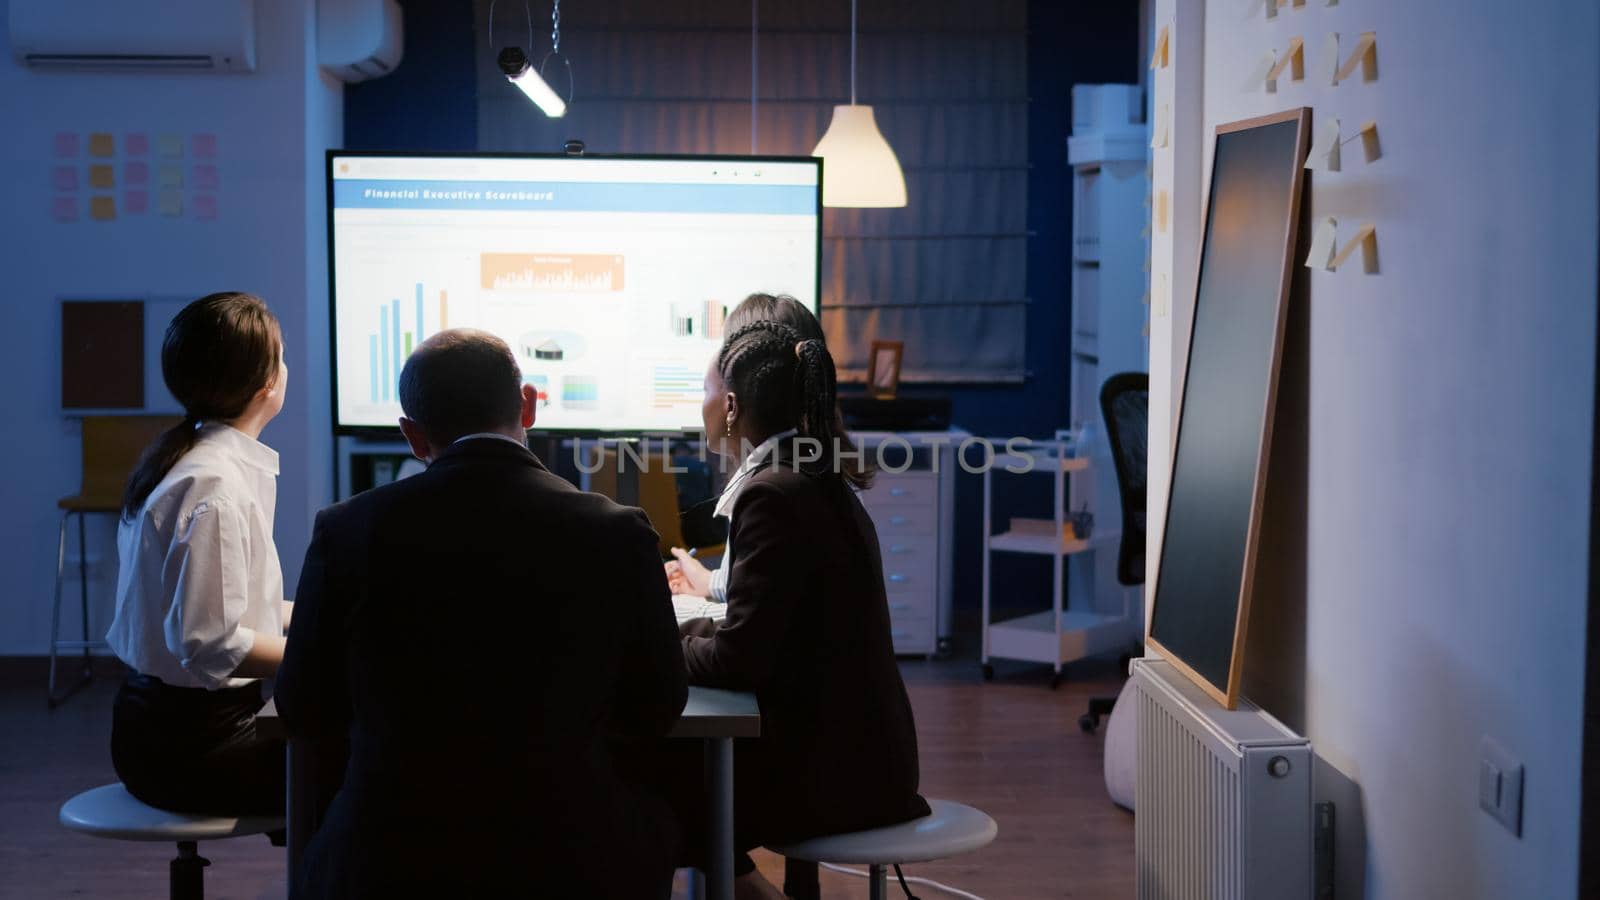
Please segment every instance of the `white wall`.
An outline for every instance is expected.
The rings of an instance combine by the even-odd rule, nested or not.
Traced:
[[[1199,146],[1203,145],[1204,26],[1205,0],[1143,0],[1152,10],[1148,17],[1147,62],[1162,28],[1167,29],[1169,44],[1166,64],[1150,69],[1147,118],[1155,125],[1159,116],[1169,116],[1167,145],[1151,147],[1151,219],[1149,295],[1149,371],[1152,387],[1148,441],[1147,503],[1151,510],[1165,510],[1169,486],[1175,405],[1170,400],[1183,364],[1182,348],[1187,340],[1188,323],[1172,310],[1190,308],[1176,299],[1185,291],[1192,292],[1199,244],[1192,239],[1199,229],[1202,194]],[[1147,527],[1146,586],[1154,583],[1164,532],[1164,517],[1150,515]],[[1167,193],[1170,221],[1162,229],[1153,214],[1160,193]],[[1147,631],[1152,606],[1146,601],[1144,613]]]
[[[265,296],[284,326],[291,375],[286,410],[262,437],[282,454],[276,535],[290,591],[296,581],[314,513],[331,495],[332,454],[328,423],[326,287],[322,153],[342,137],[342,90],[314,66],[315,4],[309,0],[257,3],[257,71],[251,74],[41,73],[18,66],[10,52],[0,11],[0,118],[7,136],[0,144],[0,167],[7,175],[7,202],[0,205],[0,254],[7,272],[0,316],[5,352],[0,354],[0,384],[7,385],[6,440],[0,443],[4,503],[0,505],[0,579],[0,654],[38,654],[46,650],[58,522],[55,500],[77,491],[80,453],[76,426],[59,413],[59,298],[192,297],[230,288]],[[58,132],[92,132],[130,132],[218,135],[220,182],[219,220],[167,219],[153,214],[102,222],[57,223],[51,217],[52,136]],[[99,561],[90,583],[97,596],[92,625],[101,633],[109,619],[115,556],[112,523],[101,520],[90,532],[90,559]],[[77,629],[75,576],[69,583],[67,630]]]
[[[1218,124],[1301,105],[1352,127],[1375,118],[1385,155],[1369,166],[1356,143],[1344,146],[1342,171],[1312,177],[1310,215],[1338,217],[1345,238],[1363,221],[1377,225],[1382,273],[1363,275],[1358,262],[1336,273],[1302,271],[1289,328],[1261,577],[1249,636],[1247,692],[1309,735],[1322,761],[1318,793],[1339,800],[1340,897],[1571,898],[1576,890],[1590,467],[1596,330],[1597,167],[1600,156],[1600,70],[1591,49],[1600,33],[1600,10],[1591,2],[1464,3],[1454,0],[1308,2],[1265,19],[1257,4],[1219,0],[1206,5],[1204,27],[1204,134]],[[1477,809],[1477,747],[1487,733],[1527,763],[1523,835],[1516,839]],[[1368,30],[1378,33],[1379,81],[1315,82],[1322,37],[1337,30],[1346,51]],[[1280,80],[1275,95],[1239,87],[1262,50],[1307,40],[1307,81]],[[1192,278],[1174,288],[1174,316],[1184,321],[1192,312]],[[1197,245],[1198,223],[1180,219],[1175,241]]]

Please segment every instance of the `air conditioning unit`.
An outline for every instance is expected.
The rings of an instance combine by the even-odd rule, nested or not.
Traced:
[[[8,9],[10,44],[19,63],[35,68],[192,70],[214,72],[250,72],[255,70],[255,0],[9,0]]]
[[[319,0],[317,7],[317,57],[319,65],[345,82],[358,82],[387,75],[401,62],[403,48],[403,14],[396,0]]]

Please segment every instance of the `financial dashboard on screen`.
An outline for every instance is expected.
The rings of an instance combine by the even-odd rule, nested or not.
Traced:
[[[525,382],[538,391],[537,428],[591,432],[647,432],[700,427],[703,375],[723,336],[727,314],[750,292],[789,293],[816,311],[819,286],[820,164],[816,159],[377,155],[335,152],[328,154],[335,427],[342,431],[394,428],[401,411],[397,390],[400,371],[415,346],[444,328],[473,327],[497,334],[514,350]]]

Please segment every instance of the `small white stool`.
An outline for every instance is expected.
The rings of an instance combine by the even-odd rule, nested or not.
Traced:
[[[170,900],[203,900],[203,870],[210,862],[197,854],[197,842],[278,831],[285,827],[282,817],[220,817],[171,812],[146,805],[130,795],[120,782],[89,790],[70,799],[61,808],[58,821],[67,828],[97,837],[137,841],[171,841],[177,844],[178,855],[170,864]]]
[[[998,829],[993,819],[980,810],[954,802],[928,799],[931,815],[895,825],[852,833],[823,836],[791,844],[768,848],[788,858],[835,864],[866,864],[869,868],[870,897],[874,900],[887,899],[886,866],[947,858],[985,847],[995,839]]]

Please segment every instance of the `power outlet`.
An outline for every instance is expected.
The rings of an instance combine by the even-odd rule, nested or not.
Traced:
[[[1484,736],[1480,747],[1479,786],[1479,800],[1481,808],[1500,822],[1515,836],[1520,837],[1524,766],[1490,737]]]

